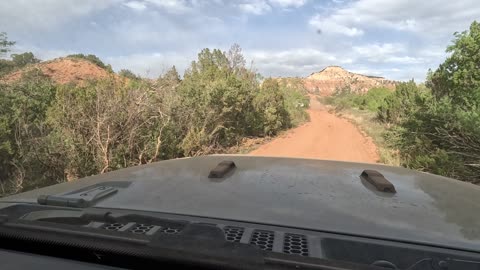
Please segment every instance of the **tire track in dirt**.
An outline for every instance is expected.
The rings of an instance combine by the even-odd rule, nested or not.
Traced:
[[[250,155],[263,156],[277,156],[288,157],[311,158],[359,162],[372,163],[377,163],[379,159],[376,147],[371,138],[364,136],[356,126],[347,120],[334,115],[328,112],[326,108],[314,98],[312,96],[309,111],[310,121],[263,145],[250,153]]]

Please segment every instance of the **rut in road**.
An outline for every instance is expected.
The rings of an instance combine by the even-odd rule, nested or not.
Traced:
[[[311,98],[311,105],[309,111],[310,121],[265,144],[250,153],[250,155],[265,156],[275,156],[290,157],[311,158],[372,163],[377,163],[379,159],[376,147],[371,138],[364,135],[358,130],[358,128],[348,121],[328,112],[325,107],[314,98]]]

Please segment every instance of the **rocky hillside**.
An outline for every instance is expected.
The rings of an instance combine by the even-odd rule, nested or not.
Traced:
[[[331,95],[338,89],[342,89],[349,86],[352,91],[362,93],[360,92],[365,92],[374,87],[379,87],[381,86],[393,89],[395,88],[395,82],[381,77],[363,75],[350,72],[338,66],[329,66],[319,72],[313,73],[304,79],[304,84],[307,90],[312,93],[318,93],[325,96]]]
[[[91,62],[83,59],[76,58],[64,57],[65,58],[60,58],[49,61],[42,62],[38,64],[30,65],[26,67],[0,78],[0,81],[9,82],[15,81],[21,78],[22,74],[34,69],[40,69],[42,73],[49,77],[54,81],[61,84],[72,83],[80,83],[92,79],[96,79],[108,77],[111,74],[106,70]]]

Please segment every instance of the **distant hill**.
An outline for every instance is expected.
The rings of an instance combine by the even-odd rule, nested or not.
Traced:
[[[105,69],[98,66],[90,61],[84,59],[69,57],[65,57],[43,62],[37,64],[29,65],[21,69],[6,75],[0,79],[0,81],[9,82],[15,81],[21,78],[22,74],[30,70],[38,68],[47,76],[49,77],[54,81],[60,84],[73,83],[80,83],[88,80],[106,78],[112,74]]]
[[[313,73],[304,79],[304,85],[307,90],[312,93],[318,93],[325,96],[333,94],[337,89],[341,89],[349,86],[351,90],[355,92],[361,93],[365,92],[374,87],[384,87],[394,89],[396,81],[388,80],[382,77],[364,75],[350,72],[338,66],[329,66],[318,72]]]

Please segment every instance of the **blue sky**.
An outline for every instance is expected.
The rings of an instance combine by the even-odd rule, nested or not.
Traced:
[[[114,70],[127,68],[143,76],[156,77],[174,64],[181,71],[187,67],[201,49],[206,47],[226,50],[234,43],[238,43],[242,48],[248,62],[264,76],[306,76],[329,65],[338,65],[355,72],[386,77],[390,79],[403,80],[414,78],[418,81],[423,81],[428,68],[435,69],[446,57],[445,48],[452,41],[454,31],[465,31],[472,21],[480,18],[480,5],[478,0],[435,0],[429,1],[393,0],[388,1],[372,0],[347,1],[343,0],[316,1],[312,0],[240,0],[236,1],[218,0],[14,0],[0,2],[0,30],[8,33],[9,39],[18,41],[13,52],[31,51],[44,61],[73,53],[92,53],[113,66]]]

